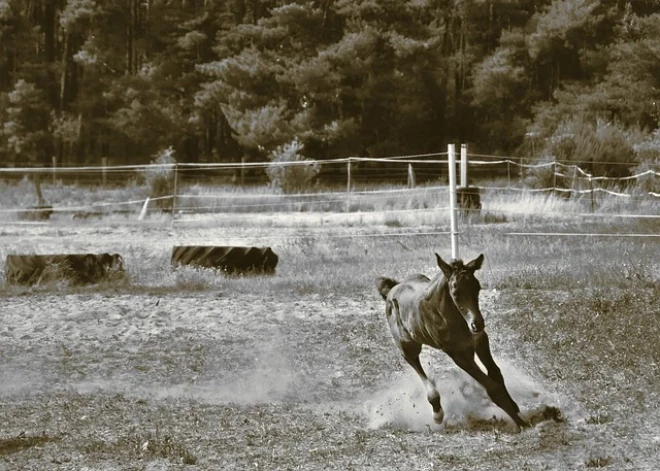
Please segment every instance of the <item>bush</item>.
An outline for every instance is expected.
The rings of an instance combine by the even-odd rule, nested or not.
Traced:
[[[630,169],[636,165],[636,155],[630,140],[634,132],[616,124],[604,122],[600,120],[594,121],[578,118],[562,122],[547,140],[543,153],[546,160],[549,156],[562,163],[570,165],[575,164],[596,176],[622,177],[630,175]]]
[[[156,201],[157,207],[166,210],[172,210],[173,202],[173,198],[167,198],[174,195],[175,169],[175,165],[176,161],[172,147],[166,149],[161,151],[151,163],[153,166],[144,170],[144,175],[145,181],[149,190],[149,198],[163,198]]]
[[[294,193],[303,191],[310,188],[313,180],[319,172],[320,168],[318,164],[313,162],[306,163],[307,159],[299,153],[303,150],[303,146],[296,138],[289,143],[278,147],[271,153],[271,161],[274,163],[267,168],[267,173],[272,184],[285,193]],[[285,165],[285,163],[291,163],[291,165]]]
[[[635,152],[640,163],[634,170],[635,174],[643,173],[649,170],[653,170],[657,172],[660,168],[660,129],[657,129],[653,134],[635,146]],[[651,173],[637,179],[635,189],[643,193],[651,192],[660,193],[660,177]]]
[[[538,189],[545,188],[552,188],[556,186],[560,186],[562,182],[555,177],[555,169],[553,165],[549,165],[547,166],[532,168],[527,171],[527,175],[524,179],[525,186]],[[547,162],[538,162],[542,164]]]

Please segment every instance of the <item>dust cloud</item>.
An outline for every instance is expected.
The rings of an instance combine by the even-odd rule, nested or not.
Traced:
[[[209,376],[204,375],[190,381],[181,382],[161,381],[139,381],[133,376],[121,376],[110,379],[88,377],[84,380],[66,384],[67,389],[85,394],[101,391],[114,394],[121,394],[127,397],[156,399],[184,399],[200,401],[210,404],[230,404],[247,405],[283,401],[298,393],[300,378],[293,368],[279,339],[272,338],[270,342],[260,342],[247,352],[252,357],[250,366],[245,368],[232,367],[222,358],[209,359],[206,366],[213,375]]]
[[[364,409],[370,429],[384,428],[419,432],[428,431],[439,431],[451,426],[468,426],[472,423],[493,420],[504,420],[512,423],[509,417],[489,399],[483,387],[457,367],[431,375],[441,396],[441,402],[446,416],[442,424],[436,424],[432,418],[432,409],[426,398],[426,393],[421,381],[414,371],[408,368],[388,385],[364,403]],[[505,361],[496,360],[500,367],[510,394],[519,405],[524,417],[528,410],[548,406],[558,406],[560,400],[528,376]]]

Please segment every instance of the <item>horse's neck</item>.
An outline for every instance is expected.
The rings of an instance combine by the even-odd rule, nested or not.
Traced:
[[[451,301],[451,297],[449,294],[449,290],[447,284],[447,280],[441,275],[437,275],[429,284],[425,296],[425,300],[428,302],[439,305],[445,304],[449,301]]]
[[[440,274],[430,282],[426,295],[426,301],[436,307],[437,312],[441,314],[448,322],[458,315],[462,320],[462,317],[457,309],[449,291],[448,283],[444,276]]]

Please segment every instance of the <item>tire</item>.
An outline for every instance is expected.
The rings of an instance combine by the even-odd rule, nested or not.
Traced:
[[[171,264],[176,267],[181,265],[215,269],[234,275],[261,274],[274,274],[279,258],[270,247],[213,246],[175,246],[172,251]]]
[[[103,254],[66,254],[44,255],[8,255],[6,259],[5,272],[6,280],[8,284],[34,285],[57,280],[67,280],[74,284],[82,285],[89,284],[94,284],[105,280],[116,279],[124,276],[123,258],[118,254],[101,253]]]
[[[467,211],[473,211],[479,212],[482,208],[480,191],[480,187],[474,187],[471,186],[467,187],[457,187],[457,205],[460,210]]]
[[[35,221],[48,220],[53,212],[53,207],[49,205],[39,206],[30,207],[26,210],[20,211],[17,214],[19,220],[30,221]]]

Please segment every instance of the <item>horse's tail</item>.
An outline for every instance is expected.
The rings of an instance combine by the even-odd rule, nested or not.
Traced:
[[[385,277],[380,277],[376,279],[377,283],[377,288],[383,299],[387,299],[387,296],[391,289],[399,283],[399,282],[393,279]]]

